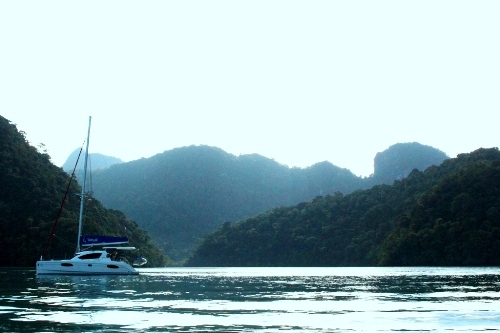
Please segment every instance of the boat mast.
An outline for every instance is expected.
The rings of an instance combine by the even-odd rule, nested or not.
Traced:
[[[77,245],[76,252],[80,252],[80,241],[82,230],[83,214],[83,210],[85,198],[84,199],[85,193],[85,188],[87,171],[88,155],[88,151],[90,135],[91,121],[91,116],[89,116],[89,121],[87,138],[85,154],[84,163],[84,167],[83,180],[81,194],[80,210],[79,217],[78,232]]]

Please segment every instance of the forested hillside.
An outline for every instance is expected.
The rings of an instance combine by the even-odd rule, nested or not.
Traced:
[[[206,146],[191,146],[174,149],[149,158],[116,165],[93,173],[94,195],[107,206],[123,211],[143,228],[147,230],[168,255],[176,260],[183,260],[193,249],[198,239],[213,231],[226,221],[236,221],[251,217],[277,207],[294,205],[298,203],[311,200],[316,196],[341,192],[345,194],[372,186],[377,181],[382,182],[387,180],[386,169],[382,167],[376,168],[379,172],[367,178],[356,177],[351,171],[335,166],[328,162],[321,162],[307,168],[290,168],[275,161],[256,154],[236,156],[229,154],[218,148]],[[395,145],[387,150],[397,149],[399,154],[392,154],[391,170],[396,170],[400,173],[408,169],[408,159],[422,170],[433,164],[440,164],[448,156],[434,148],[415,143]]]
[[[356,188],[345,184],[359,183],[359,179],[348,170],[337,168],[330,164],[318,164],[305,171],[290,168],[258,155],[246,155],[238,157],[228,154],[220,149],[206,146],[192,146],[172,150],[149,158],[113,166],[105,170],[94,173],[94,193],[107,206],[122,210],[152,234],[156,241],[163,246],[165,252],[175,259],[182,259],[191,252],[197,239],[214,230],[225,221],[230,220],[234,221],[253,216],[277,206],[288,205],[314,197],[323,191],[328,192],[337,187],[350,191]],[[322,177],[317,177],[318,171],[331,175],[329,181],[320,182]]]
[[[73,179],[55,231],[55,235],[49,244],[49,237],[60,208],[70,177],[66,172],[52,164],[48,155],[39,152],[27,142],[23,132],[18,132],[16,127],[0,115],[0,247],[2,251],[0,258],[0,266],[33,266],[42,254],[48,257],[69,257],[74,254],[76,248],[79,202],[80,185]],[[131,246],[139,247],[141,256],[147,257],[150,266],[164,266],[168,258],[156,247],[147,233],[134,222],[127,219],[121,211],[105,209],[98,200],[92,199],[85,214],[84,234],[103,233],[112,235],[129,237]]]
[[[447,160],[440,165],[431,167],[422,172],[415,170],[407,177],[388,185],[379,185],[367,190],[359,190],[347,195],[339,193],[317,198],[312,201],[289,207],[276,208],[258,216],[234,223],[227,223],[206,237],[186,264],[192,266],[353,266],[402,265],[500,265],[500,154],[497,148],[482,149]]]

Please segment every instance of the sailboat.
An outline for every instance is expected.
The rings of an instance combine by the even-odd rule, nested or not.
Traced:
[[[89,121],[84,164],[83,185],[82,183],[78,231],[77,246],[74,257],[70,259],[58,260],[45,260],[41,257],[36,263],[36,275],[136,275],[140,273],[128,263],[126,259],[117,257],[117,251],[122,250],[135,250],[135,247],[123,246],[128,243],[128,237],[100,236],[82,236],[82,231],[83,211],[85,199],[85,187],[87,171],[89,141],[90,137],[91,117],[89,117]],[[134,265],[139,266],[144,264],[148,261],[143,257],[134,259]]]

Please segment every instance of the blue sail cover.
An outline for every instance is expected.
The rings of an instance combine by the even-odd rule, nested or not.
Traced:
[[[115,245],[127,243],[129,241],[127,237],[102,236],[98,235],[99,236],[81,236],[80,238],[80,242],[81,246],[86,246],[84,247],[92,246],[96,246]]]

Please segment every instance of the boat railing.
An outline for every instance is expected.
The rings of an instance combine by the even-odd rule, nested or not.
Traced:
[[[40,256],[40,261],[44,261],[59,260],[65,260],[73,258],[73,256],[68,256],[68,254],[54,254],[52,255],[48,254],[44,256]]]

